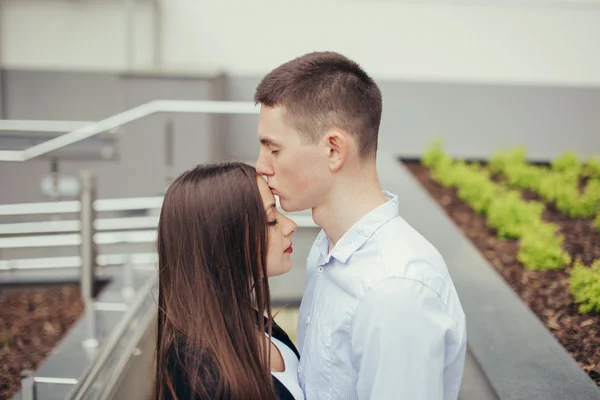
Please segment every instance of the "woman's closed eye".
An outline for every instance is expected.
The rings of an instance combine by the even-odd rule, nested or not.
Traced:
[[[270,226],[274,226],[277,225],[278,221],[276,218],[275,220],[271,221],[268,222],[269,227]]]

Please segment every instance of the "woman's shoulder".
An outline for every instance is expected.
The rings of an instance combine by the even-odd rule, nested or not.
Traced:
[[[190,398],[191,394],[190,382],[199,381],[206,392],[207,398],[213,399],[216,392],[219,373],[217,366],[213,358],[207,353],[198,348],[190,346],[183,336],[176,336],[175,345],[169,349],[168,366],[176,394],[178,398]],[[197,365],[198,369],[192,372],[186,369],[182,366],[191,364]]]
[[[283,343],[293,351],[298,358],[300,357],[299,353],[296,347],[284,329],[283,329],[273,321],[272,328],[272,336],[278,340]]]

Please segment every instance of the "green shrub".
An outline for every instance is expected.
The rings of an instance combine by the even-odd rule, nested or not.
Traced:
[[[591,156],[586,162],[583,166],[582,171],[582,175],[595,179],[600,179],[600,159]]]
[[[580,175],[582,168],[582,164],[576,152],[572,151],[566,151],[556,158],[551,162],[552,169],[558,172],[571,176],[577,177]]]
[[[579,190],[579,180],[581,176],[600,176],[600,163],[597,159],[591,158],[583,165],[576,153],[571,151],[565,152],[551,162],[552,169],[533,165],[527,164],[524,149],[518,147],[509,151],[495,153],[490,164],[493,171],[502,174],[511,185],[521,189],[530,189],[536,192],[547,202],[554,203],[559,211],[572,218],[591,218],[600,207],[600,180],[592,178],[582,194]]]
[[[555,225],[543,222],[538,222],[526,228],[525,228],[520,240],[517,258],[524,266],[527,270],[551,270],[562,269],[572,261],[569,255],[562,247],[563,237],[557,234]]]
[[[436,138],[427,148],[422,158],[422,163],[426,166],[432,169],[436,169],[440,164],[447,164],[452,161],[451,157],[446,154],[443,149],[443,143],[440,138]]]
[[[445,154],[438,140],[428,149],[423,163],[430,166],[432,178],[444,186],[457,188],[457,195],[478,213],[487,216],[488,225],[495,229],[499,237],[520,239],[520,247],[517,257],[527,269],[556,269],[564,267],[571,262],[569,256],[562,248],[562,237],[556,234],[556,226],[542,221],[543,204],[535,201],[526,202],[522,199],[520,192],[509,189],[492,181],[489,172],[476,164],[468,164],[462,161],[455,161]],[[516,166],[525,159],[522,150],[506,154],[498,153],[493,156],[496,170],[504,169],[506,165]]]
[[[570,178],[570,177],[554,171],[548,171],[540,176],[540,180],[537,184],[537,193],[549,202],[555,202],[561,196],[561,192],[571,190],[576,188],[575,183]]]
[[[475,164],[468,165],[463,162],[456,162],[454,165],[454,180],[453,185],[458,188],[458,197],[469,205],[478,213],[486,215],[489,207],[494,198],[501,195],[503,188],[493,183],[490,179],[489,172],[483,169],[479,165]]]
[[[525,164],[514,164],[506,166],[503,172],[510,184],[522,189],[528,189],[537,190],[540,182],[546,172],[543,168]]]
[[[600,232],[600,211],[599,211],[594,221],[594,225],[596,229]]]
[[[527,202],[523,201],[519,192],[511,191],[500,197],[496,197],[490,206],[488,216],[488,224],[497,231],[499,237],[514,239],[520,238],[526,228],[541,220],[541,215],[544,209],[543,204],[536,202]]]
[[[569,282],[572,296],[575,302],[579,304],[579,313],[600,312],[600,260],[596,260],[591,267],[586,267],[579,261],[575,263],[574,267],[570,272]]]
[[[489,163],[490,170],[495,173],[502,173],[508,166],[526,163],[526,151],[524,147],[517,147],[504,151],[498,151],[493,154],[490,158]]]
[[[575,188],[566,190],[561,194],[566,197],[559,196],[557,199],[557,208],[567,215],[573,218],[590,218],[594,216],[598,207],[600,200],[600,180],[591,179],[588,183],[584,192],[580,194],[578,189]]]

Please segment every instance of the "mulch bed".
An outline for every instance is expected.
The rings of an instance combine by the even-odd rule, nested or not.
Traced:
[[[432,180],[428,168],[415,161],[404,161],[403,163],[438,202],[461,230],[475,245],[554,335],[596,384],[600,387],[600,314],[596,313],[583,315],[579,314],[570,294],[567,271],[528,271],[517,261],[518,241],[497,238],[493,230],[488,227],[484,217],[474,212],[468,205],[458,198],[455,189],[446,188]],[[592,261],[600,258],[600,233],[596,231],[590,220],[568,219],[551,205],[547,205],[544,215],[545,220],[558,225],[565,240],[563,246],[570,254],[573,260],[580,259],[585,265],[591,265]],[[524,198],[540,200],[535,193],[525,191]]]
[[[26,289],[6,290],[0,293],[0,399],[11,399],[20,388],[20,374],[22,370],[27,369],[35,370],[78,319],[84,310],[83,302],[77,285],[60,286]]]

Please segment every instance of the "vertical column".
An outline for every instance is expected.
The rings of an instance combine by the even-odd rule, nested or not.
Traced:
[[[85,305],[88,322],[89,332],[89,337],[84,342],[84,347],[97,347],[98,343],[96,336],[96,327],[94,301],[97,289],[95,271],[97,253],[94,238],[95,231],[94,226],[95,217],[94,202],[96,198],[96,177],[89,171],[83,171],[80,173],[81,185],[80,201],[81,207],[80,214],[81,236],[81,241],[80,250],[82,262],[81,273],[81,294]]]
[[[174,141],[173,122],[172,118],[168,117],[166,121],[165,126],[165,165],[166,169],[165,184],[165,193],[174,178]]]
[[[37,391],[35,385],[35,380],[33,371],[29,370],[23,370],[21,373],[21,386],[22,400],[37,400]]]

